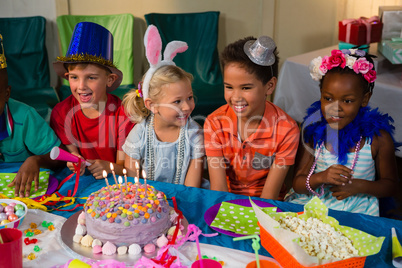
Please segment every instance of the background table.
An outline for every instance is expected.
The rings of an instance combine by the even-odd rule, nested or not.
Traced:
[[[178,206],[190,224],[194,224],[200,228],[203,233],[216,233],[205,222],[203,217],[205,213],[211,206],[225,201],[239,199],[247,199],[248,197],[225,192],[221,192],[159,182],[148,181],[149,184],[164,192],[168,198],[170,205],[172,205],[172,197],[176,198]],[[369,216],[361,214],[329,210],[329,215],[337,219],[341,225],[349,226],[376,236],[382,236],[386,237],[381,250],[378,254],[367,257],[365,267],[392,267],[391,256],[391,227],[395,227],[397,232],[398,237],[402,240],[402,221],[384,218]],[[250,240],[233,241],[232,237],[221,234],[215,237],[201,237],[199,242],[203,243],[253,253]],[[92,175],[85,175],[80,178],[77,197],[86,197],[93,192],[106,185],[104,180],[95,180]],[[303,210],[303,206],[286,202],[256,198],[251,198],[254,200],[259,200],[271,203],[283,211],[287,211],[298,212]],[[18,170],[20,164],[10,164],[2,163],[0,167],[1,172],[14,172]],[[74,188],[75,177],[74,177],[64,184],[60,191],[63,195]],[[60,180],[72,173],[66,168],[53,172],[54,176]],[[62,216],[67,218],[83,208],[78,208],[73,211],[54,211],[53,214]],[[265,256],[271,256],[262,246],[259,253]],[[78,198],[76,202],[83,203],[86,201]],[[128,178],[130,182],[134,182],[133,178]],[[109,177],[109,181],[113,181],[112,177]]]
[[[291,116],[295,120],[300,123],[303,119],[309,106],[320,98],[319,82],[312,80],[308,67],[312,59],[321,56],[330,55],[333,49],[338,49],[337,45],[327,48],[288,58],[283,64],[279,74],[278,82],[273,102]],[[369,105],[374,108],[379,107],[380,111],[384,113],[388,113],[394,119],[395,133],[395,140],[402,143],[402,65],[393,65],[384,58],[381,54],[377,52],[377,45],[373,44],[369,49],[370,54],[377,55],[378,71],[372,96],[370,100]],[[396,153],[397,157],[402,157],[402,147]]]

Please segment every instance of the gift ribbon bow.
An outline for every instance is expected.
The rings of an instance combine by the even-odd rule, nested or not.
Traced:
[[[346,25],[346,43],[349,43],[350,39],[351,32],[351,28],[352,24],[364,24],[366,27],[366,42],[367,44],[370,43],[371,37],[371,23],[375,21],[379,21],[379,17],[377,16],[373,16],[369,18],[363,17],[358,18],[360,19],[348,19],[342,20],[342,25]]]

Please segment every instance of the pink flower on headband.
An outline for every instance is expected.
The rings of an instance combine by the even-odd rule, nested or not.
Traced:
[[[362,74],[365,79],[370,83],[373,83],[376,79],[376,72],[374,69],[374,65],[368,61],[366,57],[360,56],[365,54],[361,54],[359,50],[331,50],[331,56],[326,56],[322,58],[318,57],[312,60],[309,67],[311,78],[312,76],[313,80],[320,81],[325,74],[330,70],[335,67],[339,67],[343,69],[346,67],[353,69],[356,74]]]
[[[366,58],[360,58],[356,60],[353,66],[353,70],[358,74],[359,73],[365,74],[370,70],[373,68],[373,64],[369,62]]]
[[[331,55],[328,59],[327,66],[328,71],[334,67],[338,67],[344,68],[346,65],[346,60],[344,54],[339,50],[332,50]]]
[[[369,70],[365,75],[364,73],[364,77],[369,83],[373,83],[376,79],[376,71],[374,70]]]
[[[330,63],[329,65],[329,58],[328,56],[324,56],[323,60],[322,58],[322,63],[320,63],[319,69],[322,74],[324,75],[326,74],[328,70],[332,68],[331,65]]]

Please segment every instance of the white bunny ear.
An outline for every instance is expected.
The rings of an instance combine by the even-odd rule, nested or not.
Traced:
[[[154,25],[149,25],[146,31],[144,38],[144,43],[146,50],[146,56],[151,66],[156,66],[161,60],[162,41],[158,30]]]
[[[188,48],[188,46],[186,42],[180,41],[171,41],[173,42],[169,42],[166,47],[164,53],[164,57],[162,58],[166,61],[173,61],[173,58],[179,53],[185,52]]]

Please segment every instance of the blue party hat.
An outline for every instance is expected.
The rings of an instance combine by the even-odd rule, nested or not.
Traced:
[[[90,22],[80,22],[75,26],[71,40],[65,57],[57,57],[57,61],[52,64],[56,72],[60,77],[65,78],[66,69],[64,63],[93,63],[101,65],[109,69],[113,73],[117,75],[118,77],[111,87],[106,88],[109,92],[115,90],[121,83],[123,76],[122,72],[113,64],[113,35],[105,28],[98,24]]]

